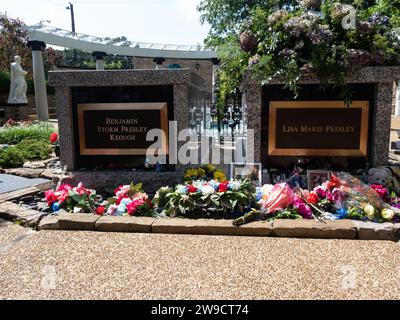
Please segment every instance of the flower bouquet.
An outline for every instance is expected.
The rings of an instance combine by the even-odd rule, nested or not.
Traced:
[[[95,213],[95,204],[97,196],[96,191],[91,189],[86,189],[81,182],[75,187],[73,187],[69,184],[62,184],[54,190],[49,190],[45,192],[46,199],[49,206],[53,212],[57,212],[61,209],[64,209],[69,212],[80,213]]]
[[[101,206],[96,209],[96,214],[100,215],[121,216],[147,216],[151,217],[156,215],[153,205],[149,198],[147,194],[143,191],[141,183],[134,185],[136,184],[131,183],[130,185],[122,185],[117,188],[114,192],[114,196],[107,199]]]
[[[253,209],[241,217],[234,220],[233,223],[236,227],[249,222],[257,217],[261,217],[269,219],[276,218],[302,218],[294,209],[289,207],[295,200],[300,202],[300,198],[297,198],[291,187],[286,183],[281,183],[274,185],[265,185],[261,188],[257,188],[256,195],[256,200],[258,201],[259,209]],[[278,216],[274,214],[278,212]]]
[[[322,200],[332,204],[332,209],[330,214],[325,214],[324,217],[335,219],[345,219],[343,218],[362,220],[368,220],[376,222],[391,221],[398,219],[400,213],[400,209],[391,206],[387,189],[379,185],[373,185],[369,186],[363,183],[358,179],[346,173],[338,173],[332,176],[331,180],[316,188],[314,191],[318,192],[326,197]]]
[[[186,185],[177,185],[175,189],[167,188],[160,189],[157,193],[154,201],[159,212],[171,217],[182,216],[187,216],[206,217],[239,213],[243,214],[250,205],[254,199],[254,188],[249,180],[239,181],[236,180],[220,182],[214,179],[209,181],[198,180]]]

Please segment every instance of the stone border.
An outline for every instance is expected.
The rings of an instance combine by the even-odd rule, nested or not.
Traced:
[[[37,230],[72,230],[110,232],[124,232],[170,234],[247,236],[264,237],[306,238],[319,239],[350,239],[400,241],[400,224],[386,223],[382,224],[349,220],[319,222],[314,220],[276,220],[272,222],[262,221],[253,222],[237,227],[233,226],[231,220],[198,219],[198,220],[175,218],[122,217],[102,217],[89,214],[63,214],[59,215],[49,215],[40,220]]]
[[[35,210],[28,209],[21,206],[10,201],[21,198],[27,196],[31,196],[43,191],[50,189],[51,181],[44,183],[22,189],[16,190],[11,192],[0,194],[0,218],[10,221],[19,223],[20,225],[28,227],[37,228],[42,218],[49,214]]]

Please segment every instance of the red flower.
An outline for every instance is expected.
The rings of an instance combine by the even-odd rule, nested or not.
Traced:
[[[116,195],[122,188],[124,186],[120,185],[119,187],[114,190],[114,194]]]
[[[45,196],[48,204],[50,206],[59,199],[57,197],[55,194],[52,190],[48,190],[45,192]]]
[[[220,184],[218,188],[218,192],[226,192],[228,189],[228,184],[229,184],[227,181],[225,182],[220,183]]]
[[[125,196],[119,197],[116,201],[116,205],[120,205],[120,204],[122,200],[122,199],[129,198],[129,196],[127,195],[123,195]]]
[[[105,207],[101,206],[100,205],[97,209],[96,207],[96,215],[103,216],[105,212]]]
[[[333,174],[331,176],[330,182],[329,180],[328,187],[329,189],[336,188],[340,187],[342,184],[340,179]]]
[[[312,203],[310,204],[316,205],[318,203],[319,199],[318,195],[316,193],[312,192],[306,197],[307,202]]]
[[[197,188],[192,185],[189,185],[187,189],[188,192],[191,193],[196,193],[197,192]]]
[[[127,210],[129,215],[132,216],[136,214],[138,207],[144,205],[145,203],[144,199],[138,198],[136,199],[135,199],[130,203],[127,206]]]
[[[51,133],[50,138],[50,142],[52,143],[56,143],[58,141],[59,137],[57,133],[56,132],[52,132],[54,133]]]
[[[388,190],[382,185],[380,185],[374,184],[370,186],[378,195],[381,199],[385,199],[388,195]]]

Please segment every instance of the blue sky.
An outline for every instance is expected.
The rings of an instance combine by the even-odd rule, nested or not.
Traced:
[[[76,25],[76,32],[103,37],[127,36],[129,40],[135,41],[176,44],[193,44],[202,43],[208,32],[209,26],[200,24],[200,14],[195,10],[200,0],[77,0],[71,1],[74,5]],[[69,1],[57,0],[16,0],[12,1],[4,1],[0,9],[3,13],[7,12],[10,17],[19,18],[29,25],[35,24],[43,20],[50,20],[52,26],[70,30],[71,26],[70,13],[66,8]]]

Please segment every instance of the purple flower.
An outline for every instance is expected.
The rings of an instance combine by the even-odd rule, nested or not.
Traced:
[[[332,191],[333,201],[335,204],[339,204],[343,202],[344,197],[344,193],[339,189],[336,188]]]
[[[327,193],[326,190],[325,190],[321,187],[317,187],[313,190],[315,191],[319,198],[324,199],[327,197]]]
[[[293,203],[294,206],[297,210],[300,215],[305,219],[311,219],[312,217],[312,213],[311,208],[307,205],[299,198],[297,198]]]
[[[388,25],[390,21],[389,17],[386,16],[380,13],[375,13],[369,17],[368,21],[374,25]]]
[[[288,31],[289,31],[291,36],[297,38],[303,33],[304,34],[308,34],[311,30],[315,20],[315,18],[310,15],[306,14],[302,14],[301,16],[296,16],[291,18],[284,24],[284,28]]]
[[[301,0],[297,2],[305,8],[308,9],[316,9],[320,8],[321,4],[321,0]]]
[[[364,21],[360,21],[357,23],[357,27],[360,32],[361,33],[365,34],[369,34],[373,32],[373,26],[370,22]]]
[[[334,36],[333,32],[329,29],[329,26],[325,25],[318,25],[312,30],[311,30],[308,36],[313,44],[319,44],[325,42],[329,43],[328,42],[332,41],[332,40]]]
[[[371,64],[373,60],[373,57],[371,53],[365,50],[359,49],[348,49],[347,51],[347,55],[345,58],[345,64],[350,68],[355,68],[360,67],[367,66]]]
[[[297,54],[294,50],[290,49],[285,49],[278,53],[279,58],[280,57],[287,58],[292,58],[297,56]]]
[[[268,24],[271,26],[275,25],[278,22],[286,18],[288,15],[287,11],[283,10],[278,10],[269,15],[267,21],[268,19]]]

